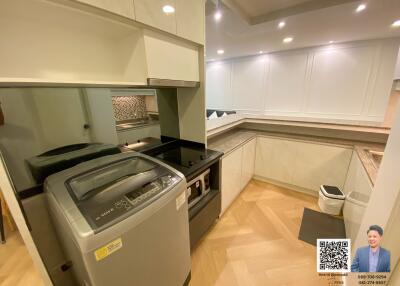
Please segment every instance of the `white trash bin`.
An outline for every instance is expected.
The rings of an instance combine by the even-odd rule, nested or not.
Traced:
[[[338,188],[334,186],[321,185],[319,193],[319,197],[318,204],[322,212],[333,215],[339,215],[341,211],[343,204],[344,204],[345,196],[342,191]]]

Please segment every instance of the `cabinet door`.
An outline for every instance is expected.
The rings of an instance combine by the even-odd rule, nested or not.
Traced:
[[[291,183],[294,170],[294,166],[297,150],[297,142],[288,140],[279,139],[263,137],[258,137],[257,140],[255,164],[255,175],[262,177],[267,178],[286,183]]]
[[[373,188],[368,176],[356,152],[354,151],[344,187],[344,192],[348,197],[345,201],[343,210],[343,214],[347,237],[354,241],[358,233],[369,198]]]
[[[176,34],[176,12],[170,13],[165,13],[162,9],[167,5],[174,7],[176,10],[175,0],[134,0],[134,4],[135,10],[136,21],[138,21],[148,25],[170,33]]]
[[[186,44],[178,40],[173,40],[166,36],[157,34],[151,31],[145,31],[144,35],[144,39],[146,54],[146,58],[148,74],[148,78],[179,80],[192,81],[199,81],[199,60],[197,48]]]
[[[112,12],[126,17],[131,19],[135,19],[134,14],[134,8],[133,1],[131,0],[79,0],[79,2],[81,2]]]
[[[252,178],[254,174],[255,155],[256,149],[256,139],[254,138],[243,146],[242,161],[242,169],[241,186],[241,190],[244,190],[243,189]]]
[[[348,148],[304,142],[297,142],[297,147],[298,149],[293,177],[291,183],[298,186],[318,192],[321,184],[336,186],[342,190],[350,162],[352,153],[352,149]]]
[[[177,35],[179,36],[193,41],[204,45],[205,39],[205,0],[175,0],[177,8],[176,18],[177,26]]]
[[[242,158],[242,148],[238,148],[228,155],[222,159],[222,170],[221,203],[221,214],[225,211],[234,200],[239,193],[241,189],[241,184]]]

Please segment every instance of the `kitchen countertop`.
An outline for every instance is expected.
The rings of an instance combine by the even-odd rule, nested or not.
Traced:
[[[374,186],[379,168],[380,163],[377,167],[374,163],[374,161],[370,154],[369,155],[367,150],[373,150],[383,152],[384,150],[384,146],[376,146],[372,148],[371,148],[364,146],[359,145],[355,145],[354,148],[368,176],[372,185],[373,186]]]
[[[257,132],[240,129],[229,131],[222,136],[217,137],[212,139],[209,139],[207,147],[210,149],[222,152],[226,155],[232,151],[237,147],[257,136]]]
[[[146,127],[148,126],[160,124],[158,120],[148,120],[137,123],[126,123],[116,124],[116,128],[117,132],[127,131],[129,130]]]
[[[317,142],[338,145],[353,148],[358,155],[368,175],[372,185],[374,185],[378,170],[371,158],[366,150],[384,151],[385,144],[367,142],[334,138],[329,138],[314,136],[298,135],[286,133],[278,133],[235,128],[217,136],[208,139],[208,143],[207,148],[222,152],[223,152],[225,156],[231,152],[236,148],[259,135],[296,140]]]
[[[281,126],[297,128],[299,127],[317,130],[329,130],[330,132],[339,131],[351,131],[367,134],[374,134],[382,137],[387,137],[390,132],[390,128],[373,126],[350,125],[345,123],[341,124],[337,124],[334,120],[330,123],[326,123],[303,121],[299,117],[299,121],[276,119],[269,116],[250,114],[234,114],[216,119],[207,120],[206,124],[207,126],[207,137],[210,138],[226,131],[234,128],[244,123],[257,124],[261,124],[273,126]]]

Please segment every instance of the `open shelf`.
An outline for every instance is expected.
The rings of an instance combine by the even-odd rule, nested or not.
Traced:
[[[127,86],[147,85],[147,66],[142,29],[82,11],[51,2],[41,1],[4,0],[1,5],[0,14],[0,32],[2,36],[0,40],[0,86],[44,85]]]
[[[34,78],[0,78],[0,87],[22,87],[26,86],[33,87],[37,86],[38,87],[44,86],[55,87],[66,87],[70,86],[75,87],[132,87],[145,86],[147,82],[129,82],[107,81],[94,81],[82,80],[76,81],[72,80],[68,81],[55,79],[53,80],[42,78],[44,79]]]

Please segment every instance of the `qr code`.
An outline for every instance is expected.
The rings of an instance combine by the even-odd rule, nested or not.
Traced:
[[[350,272],[350,260],[351,246],[350,239],[317,239],[317,272]]]

